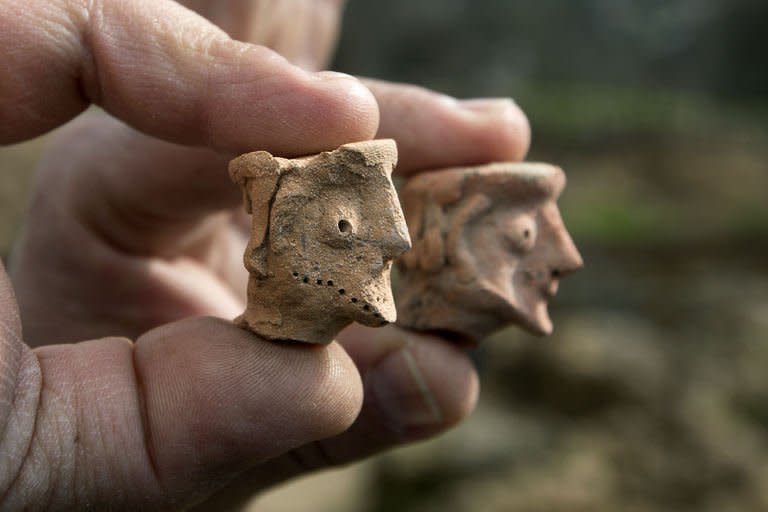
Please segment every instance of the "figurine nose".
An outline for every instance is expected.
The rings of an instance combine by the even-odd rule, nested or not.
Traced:
[[[411,242],[408,233],[399,229],[395,229],[381,240],[381,248],[384,261],[393,260],[400,256],[411,248]]]
[[[411,248],[411,241],[409,233],[397,195],[394,195],[390,204],[390,215],[386,216],[379,225],[383,227],[378,244],[382,253],[382,258],[384,262],[390,261],[394,260]]]
[[[551,274],[553,278],[560,278],[572,273],[584,267],[583,260],[578,250],[569,235],[565,234],[558,241],[555,252],[557,255],[556,259],[551,264]]]

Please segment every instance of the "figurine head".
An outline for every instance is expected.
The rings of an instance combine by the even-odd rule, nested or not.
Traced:
[[[460,168],[422,174],[410,180],[402,191],[406,216],[415,246],[401,259],[402,289],[398,294],[399,324],[419,330],[440,332],[476,342],[509,324],[516,324],[536,335],[548,334],[553,330],[546,303],[557,291],[559,279],[583,266],[582,260],[562,221],[556,202],[565,185],[565,175],[559,168],[544,164],[501,163],[471,168]]]
[[[263,151],[241,156],[230,163],[230,175],[244,188],[246,208],[253,216],[251,237],[244,258],[249,275],[249,305],[242,319],[252,330],[269,338],[290,339],[320,343],[330,341],[340,329],[354,321],[371,326],[379,326],[395,320],[396,316],[390,281],[391,262],[410,247],[410,241],[391,175],[397,156],[395,143],[389,139],[344,145],[334,151],[299,159],[277,158]]]

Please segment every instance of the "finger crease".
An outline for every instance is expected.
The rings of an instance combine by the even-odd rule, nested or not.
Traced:
[[[288,457],[304,472],[308,472],[317,469],[316,467],[309,463],[306,457],[302,454],[300,450],[296,449],[291,451],[287,453]]]
[[[442,423],[443,419],[443,415],[434,396],[426,382],[421,371],[418,366],[414,357],[408,348],[404,347],[401,351],[402,355],[410,374],[413,379],[426,406],[436,423]]]
[[[36,391],[36,396],[33,404],[31,404],[34,409],[34,418],[23,455],[21,456],[17,472],[4,490],[0,494],[0,506],[4,502],[6,497],[9,495],[16,485],[24,472],[24,465],[29,459],[36,436],[38,432],[38,426],[40,422],[42,394],[45,387],[45,377],[42,371],[39,371],[39,363],[35,354],[30,351],[32,363],[38,365],[38,370],[40,377],[39,385]],[[14,384],[13,399],[14,404],[18,398],[20,379],[18,373]],[[8,427],[7,421],[0,433],[0,445],[5,439]],[[22,365],[24,364],[22,355]]]
[[[158,470],[152,443],[152,435],[149,420],[148,410],[145,397],[146,395],[144,387],[137,368],[136,359],[136,345],[134,341],[131,346],[132,350],[132,367],[136,386],[135,387],[141,421],[141,425],[144,439],[143,439],[147,460],[154,479],[163,491],[165,489]]]
[[[321,461],[321,465],[325,467],[332,467],[341,465],[345,463],[345,462],[337,457],[332,455],[323,441],[316,441],[314,444],[318,453],[318,457]]]

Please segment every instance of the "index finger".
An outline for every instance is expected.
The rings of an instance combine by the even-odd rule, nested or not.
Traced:
[[[190,145],[203,145],[239,154],[256,148],[291,157],[334,148],[344,143],[372,138],[378,125],[378,107],[367,88],[349,75],[305,72],[267,48],[235,41],[202,17],[170,0],[100,0],[90,2],[33,0],[26,2],[0,0],[0,122],[0,143],[15,142],[41,134],[69,120],[94,102],[139,130],[159,138]]]
[[[382,118],[377,137],[395,139],[398,145],[399,157],[398,170],[399,174],[409,174],[418,171],[501,161],[518,161],[524,159],[530,144],[530,127],[524,112],[510,98],[488,98],[460,100],[420,87],[377,80],[365,79],[364,83],[370,88],[379,103]]]

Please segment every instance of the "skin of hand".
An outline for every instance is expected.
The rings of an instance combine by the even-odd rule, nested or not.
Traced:
[[[400,151],[399,175],[435,168],[524,157],[529,141],[528,121],[512,101],[499,99],[457,100],[416,87],[310,71],[325,68],[335,39],[343,2],[328,0],[188,0],[186,7],[168,0],[33,0],[0,2],[0,144],[24,140],[67,122],[93,102],[110,114],[88,113],[59,131],[39,166],[29,219],[12,258],[13,289],[0,266],[0,509],[179,509],[197,505],[235,508],[263,488],[308,471],[353,461],[397,445],[438,434],[470,413],[478,392],[477,377],[465,353],[448,342],[387,327],[377,331],[353,325],[327,347],[274,344],[212,317],[232,318],[243,310],[246,275],[241,259],[246,236],[239,192],[226,175],[226,162],[236,154],[261,148],[283,156],[309,154],[377,136],[396,138]]]

